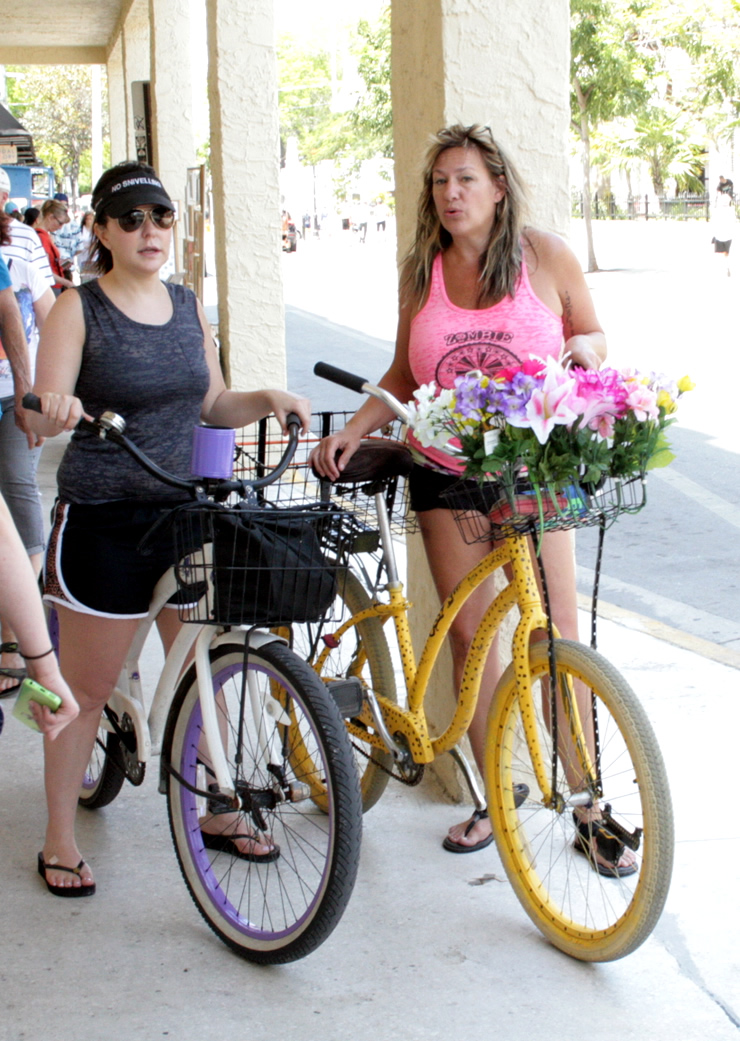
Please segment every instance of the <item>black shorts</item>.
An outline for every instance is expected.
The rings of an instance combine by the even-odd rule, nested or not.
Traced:
[[[474,509],[486,515],[497,498],[496,485],[482,486],[472,480],[463,482],[459,476],[416,464],[409,476],[409,505],[414,512],[423,512],[434,509],[455,510],[465,510]],[[443,493],[447,492],[459,485],[458,493],[443,497]]]
[[[718,240],[713,238],[714,248],[715,253],[725,253],[729,254],[732,240]]]
[[[44,579],[44,599],[80,612],[104,617],[139,618],[146,616],[156,583],[174,562],[174,542],[171,528],[165,525],[148,543],[145,554],[137,549],[141,540],[163,514],[169,513],[176,502],[138,502],[133,499],[99,504],[69,504],[57,502],[48,546]],[[168,606],[178,607],[184,596],[180,592],[172,597]]]

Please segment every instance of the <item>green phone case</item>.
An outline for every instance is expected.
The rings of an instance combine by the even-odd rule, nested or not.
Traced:
[[[48,706],[53,713],[61,706],[62,700],[58,695],[48,690],[33,680],[26,677],[22,684],[12,712],[13,716],[19,721],[33,730],[39,732],[39,728],[30,710],[30,704],[32,700],[43,706]]]

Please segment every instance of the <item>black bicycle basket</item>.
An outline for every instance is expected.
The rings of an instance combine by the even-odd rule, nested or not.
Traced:
[[[201,502],[179,513],[174,524],[177,581],[180,591],[180,616],[185,621],[226,625],[252,625],[269,626],[316,621],[326,618],[337,594],[338,577],[352,548],[352,528],[344,513],[324,503],[298,509],[278,509],[264,505],[253,508],[244,504],[233,507]],[[192,547],[200,541],[201,549],[193,551]]]

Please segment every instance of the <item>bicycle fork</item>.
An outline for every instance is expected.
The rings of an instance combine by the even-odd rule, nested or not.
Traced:
[[[597,782],[597,775],[589,748],[573,681],[557,675],[554,639],[560,635],[543,612],[541,599],[530,557],[528,544],[524,539],[510,540],[513,575],[521,616],[513,638],[513,658],[520,711],[531,762],[545,805],[562,813],[566,807],[590,805]],[[549,772],[546,766],[537,721],[529,660],[531,634],[538,629],[546,630],[550,643],[550,725],[553,747]],[[564,799],[557,783],[561,736],[568,761],[578,763],[582,783]],[[564,780],[567,772],[563,769]]]
[[[283,777],[284,752],[279,728],[292,726],[291,717],[276,697],[265,698],[255,674],[245,668],[242,695],[242,712],[251,714],[266,773],[273,777],[282,798],[292,802],[298,802],[310,797],[310,786],[297,781],[287,783]],[[243,791],[239,791],[239,782],[229,765],[218,721],[216,696],[213,687],[209,651],[212,646],[215,627],[205,626],[198,635],[195,646],[195,660],[204,737],[213,774],[223,812],[228,809],[227,800],[231,800],[233,809],[242,810]],[[251,648],[256,650],[267,643],[275,642],[286,643],[285,639],[274,634],[253,630],[243,634],[245,656]],[[235,634],[232,632],[226,635],[232,641]]]

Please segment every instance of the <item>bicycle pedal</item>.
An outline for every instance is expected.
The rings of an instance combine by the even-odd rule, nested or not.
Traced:
[[[600,823],[625,846],[635,852],[639,849],[642,835],[644,830],[640,828],[635,828],[634,832],[630,832],[615,821],[611,815],[611,804],[605,804]]]
[[[351,718],[360,714],[362,710],[364,698],[364,690],[362,682],[358,677],[351,677],[346,679],[327,681],[326,685],[343,718]]]

